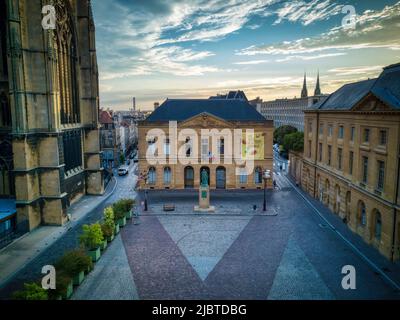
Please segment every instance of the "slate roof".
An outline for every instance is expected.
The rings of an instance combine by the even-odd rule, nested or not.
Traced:
[[[101,111],[100,110],[99,122],[102,124],[113,124],[113,120],[112,117],[108,111],[103,111],[105,110]]]
[[[400,62],[399,64],[391,65],[385,68],[379,77],[374,79],[370,79],[345,85],[333,93],[326,99],[314,105],[311,109],[328,110],[350,110],[359,102],[370,93],[374,95],[381,100],[393,108],[400,110]]]
[[[228,121],[267,121],[264,117],[251,106],[247,101],[235,99],[168,99],[145,120],[145,122],[166,121],[183,121],[203,113],[207,113]]]

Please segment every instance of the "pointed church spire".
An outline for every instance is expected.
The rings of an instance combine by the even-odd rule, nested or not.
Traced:
[[[320,83],[319,76],[319,69],[318,71],[317,80],[316,87],[314,92],[314,96],[318,96],[321,95]]]
[[[303,86],[301,94],[301,97],[304,98],[308,97],[308,93],[306,79],[306,73],[304,73],[304,79]]]

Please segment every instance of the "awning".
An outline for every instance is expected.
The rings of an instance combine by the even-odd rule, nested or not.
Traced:
[[[0,199],[0,222],[8,219],[14,215],[15,215],[17,211],[16,208],[16,204],[15,199]]]

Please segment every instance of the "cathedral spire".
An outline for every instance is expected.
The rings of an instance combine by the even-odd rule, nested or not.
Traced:
[[[307,83],[306,80],[306,73],[304,73],[304,79],[303,86],[301,94],[301,97],[304,98],[308,97]]]
[[[316,87],[314,92],[314,96],[318,96],[321,95],[320,83],[319,76],[319,69],[318,71],[317,80]]]

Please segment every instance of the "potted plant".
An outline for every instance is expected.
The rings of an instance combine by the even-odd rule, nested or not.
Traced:
[[[56,280],[56,289],[54,290],[49,290],[49,297],[53,300],[59,300],[63,299],[66,300],[70,298],[72,296],[73,292],[73,281],[71,277],[67,275],[64,271],[62,271],[57,273]]]
[[[121,227],[125,226],[126,224],[126,207],[124,201],[125,200],[120,200],[113,204],[114,218],[115,222]]]
[[[13,293],[13,296],[12,296],[14,300],[48,300],[48,292],[36,283],[25,283],[24,285],[24,289]]]
[[[101,252],[100,251],[100,247],[103,241],[103,234],[99,222],[91,225],[83,225],[83,232],[80,238],[80,242],[83,247],[88,251],[88,255],[91,257],[93,262],[97,262],[99,260]]]
[[[85,272],[93,267],[92,258],[85,253],[84,250],[78,249],[67,252],[64,255],[55,265],[57,272],[62,272],[73,279],[73,285],[79,285],[84,281]]]
[[[107,242],[111,242],[114,238],[115,226],[114,217],[114,213],[112,207],[107,207],[104,211],[104,221],[101,226],[104,237],[106,238]]]
[[[131,199],[124,199],[123,201],[125,205],[126,217],[128,219],[132,219],[133,213],[132,211],[135,200]]]

